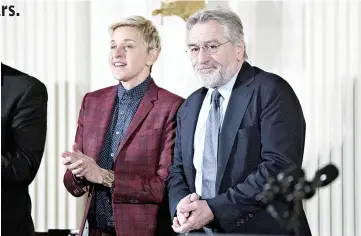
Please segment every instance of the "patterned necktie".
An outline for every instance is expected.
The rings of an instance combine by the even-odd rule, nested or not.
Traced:
[[[220,107],[223,99],[221,95],[217,90],[213,90],[211,97],[211,108],[208,117],[206,125],[206,130],[204,150],[203,154],[202,177],[202,198],[207,199],[215,197],[216,193],[215,185],[216,181],[217,169],[217,157],[218,143],[218,139],[220,128]]]

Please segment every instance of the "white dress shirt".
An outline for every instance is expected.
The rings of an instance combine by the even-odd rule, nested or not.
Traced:
[[[202,169],[204,146],[206,130],[206,124],[208,117],[209,112],[211,108],[211,95],[214,90],[215,89],[209,88],[207,93],[205,97],[199,114],[195,132],[194,139],[194,150],[193,163],[196,170],[195,184],[196,192],[201,197],[202,189]],[[220,124],[222,128],[223,121],[230,98],[238,73],[236,73],[228,83],[218,88],[219,92],[223,98],[223,101],[220,108]]]

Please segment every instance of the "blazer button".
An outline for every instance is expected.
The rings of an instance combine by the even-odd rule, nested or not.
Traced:
[[[245,222],[244,218],[243,220],[242,218],[240,221],[241,224],[244,224]]]
[[[238,227],[242,225],[241,224],[240,222],[236,222],[238,223],[236,224]]]
[[[249,215],[249,218],[253,218],[254,216],[253,212],[252,214],[251,212]]]

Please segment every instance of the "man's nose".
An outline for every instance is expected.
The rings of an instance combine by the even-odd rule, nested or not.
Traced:
[[[203,63],[208,62],[210,57],[209,56],[205,51],[205,49],[204,48],[200,48],[199,51],[198,56],[197,54],[198,63],[201,63],[199,64]]]

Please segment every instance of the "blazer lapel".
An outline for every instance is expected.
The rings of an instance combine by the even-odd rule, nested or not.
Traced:
[[[182,119],[182,126],[185,127],[182,131],[181,135],[183,162],[184,160],[184,167],[185,171],[190,170],[189,174],[190,180],[191,180],[189,184],[191,189],[195,190],[194,183],[195,178],[196,170],[193,164],[194,148],[194,137],[197,123],[199,114],[204,98],[207,93],[207,88],[202,88],[196,92],[192,98],[187,101],[187,106],[185,110],[186,112]]]
[[[101,149],[104,142],[105,136],[108,129],[110,123],[112,119],[114,107],[116,99],[117,93],[117,86],[113,86],[107,92],[103,94],[103,97],[97,100],[97,106],[100,110],[100,113],[98,109],[97,108],[97,112],[99,112],[100,121],[97,124],[96,143],[96,147],[94,150],[95,154],[94,152],[93,156],[96,162],[98,161]]]
[[[240,71],[238,74],[237,79],[233,88],[229,103],[227,107],[221,131],[219,137],[218,157],[217,164],[216,192],[218,193],[223,176],[230,154],[236,136],[240,125],[243,118],[253,92],[253,88],[247,86],[253,81],[254,77],[253,68],[246,62],[244,62]]]
[[[131,136],[146,117],[147,115],[153,107],[154,106],[153,101],[157,100],[157,96],[159,87],[155,84],[153,80],[149,83],[149,87],[142,100],[140,103],[135,115],[130,124],[119,146],[116,156],[118,156],[119,153],[122,148]]]

